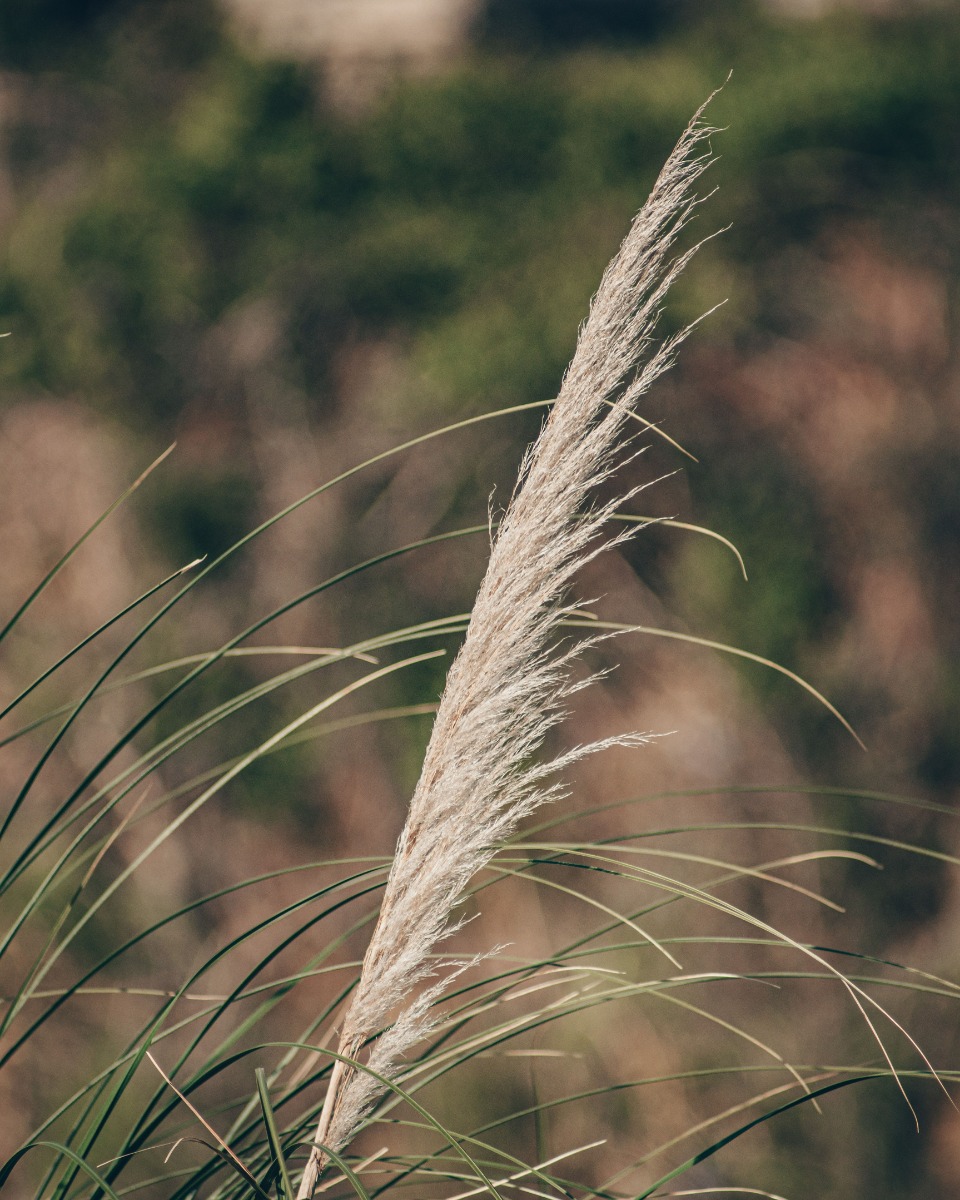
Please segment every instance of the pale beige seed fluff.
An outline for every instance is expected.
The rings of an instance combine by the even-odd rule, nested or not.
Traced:
[[[436,1003],[451,977],[418,988],[433,974],[432,951],[457,926],[453,911],[475,873],[486,864],[522,818],[562,790],[546,778],[566,764],[612,744],[642,744],[644,735],[626,735],[579,748],[546,764],[535,763],[547,733],[563,718],[565,701],[575,688],[569,669],[577,650],[553,651],[559,623],[577,608],[568,598],[574,573],[615,538],[598,534],[625,497],[591,509],[589,499],[613,470],[618,442],[635,403],[671,364],[682,334],[657,345],[652,339],[663,297],[694,251],[672,257],[675,240],[699,201],[692,188],[711,160],[704,143],[714,131],[702,123],[702,107],[673,150],[621,247],[604,274],[549,418],[523,461],[518,485],[500,524],[462,648],[451,668],[356,990],[342,1022],[338,1053],[352,1060],[370,1042],[366,1066],[391,1080],[398,1077],[405,1053],[429,1034],[437,1019]],[[334,1066],[315,1141],[338,1151],[347,1145],[384,1088],[373,1076],[337,1061]],[[301,1182],[297,1200],[310,1200],[326,1160],[315,1146]]]

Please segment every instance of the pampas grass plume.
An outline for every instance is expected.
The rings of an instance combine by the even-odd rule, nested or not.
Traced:
[[[549,418],[524,460],[516,490],[499,526],[462,648],[450,670],[360,977],[341,1024],[338,1054],[351,1061],[368,1045],[367,1073],[339,1059],[334,1064],[313,1148],[298,1191],[298,1200],[311,1200],[327,1159],[323,1147],[338,1151],[347,1145],[385,1088],[375,1076],[397,1079],[405,1053],[429,1034],[438,1020],[436,1004],[451,978],[434,979],[433,950],[459,926],[453,911],[471,880],[525,816],[563,790],[551,777],[561,768],[608,745],[643,744],[647,736],[633,733],[577,748],[545,764],[536,759],[547,735],[562,720],[569,695],[584,684],[572,681],[570,664],[583,647],[556,649],[558,625],[577,610],[568,593],[574,576],[597,553],[625,535],[603,536],[604,526],[626,497],[590,507],[590,497],[615,468],[617,444],[637,401],[670,365],[685,331],[657,345],[653,335],[664,295],[697,248],[674,256],[675,241],[699,202],[692,188],[711,160],[705,142],[714,131],[702,122],[703,105],[680,138],[618,252],[604,274]]]

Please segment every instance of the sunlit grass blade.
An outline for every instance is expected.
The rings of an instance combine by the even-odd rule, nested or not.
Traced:
[[[33,994],[33,985],[44,961],[64,925],[77,906],[94,873],[110,848],[123,833],[139,806],[138,802],[97,849],[90,864],[56,919],[52,922],[43,944],[15,995],[10,998],[8,1011],[0,1021],[0,1035],[4,1034],[24,1004]],[[41,889],[36,889],[34,900],[41,893]]]
[[[258,1067],[255,1071],[256,1084],[267,1138],[273,1162],[272,1169],[276,1177],[278,1189],[278,1200],[292,1200],[293,1191],[286,1165],[285,1151],[280,1138],[270,1098],[268,1085],[264,1068]]]
[[[355,657],[367,651],[405,645],[437,636],[448,636],[461,632],[466,619],[462,615],[432,621],[377,637],[337,652],[328,659],[309,663],[274,677],[224,702],[161,741],[101,787],[69,817],[65,817],[65,806],[61,806],[16,858],[5,874],[1,891],[7,889],[32,863],[76,822],[113,793],[112,800],[102,808],[94,824],[140,784],[144,783],[159,766],[195,738],[206,732],[225,717],[291,681],[299,679],[321,667]],[[261,750],[260,758],[287,744],[289,734]],[[224,771],[213,773],[216,778],[231,771],[247,756],[241,755],[224,764]],[[94,825],[90,826],[73,841],[77,846]],[[153,811],[152,807],[145,810],[145,816]],[[72,851],[64,852],[63,862]],[[158,804],[170,797],[169,792]]]
[[[242,990],[243,982],[224,1000],[164,1028],[168,1016],[173,1013],[180,998],[206,973],[257,932],[275,925],[292,913],[330,892],[349,888],[356,882],[362,885],[372,872],[368,870],[345,877],[277,912],[272,912],[229,942],[189,976],[174,997],[164,1003],[125,1052],[89,1084],[63,1105],[35,1134],[34,1138],[40,1137],[46,1128],[91,1092],[93,1097],[74,1126],[71,1137],[78,1137],[84,1150],[93,1146],[105,1127],[137,1070],[146,1048],[206,1020],[205,1026],[192,1043],[195,1048],[210,1027],[210,1022],[222,1018]],[[140,1148],[158,1124],[158,1120],[147,1121],[151,1110],[161,1099],[158,1091],[122,1148],[121,1157]],[[316,915],[287,940],[292,941],[301,933],[347,903],[352,903],[377,890],[383,884],[375,883],[352,892]],[[332,954],[347,934],[329,943],[324,953]],[[76,1172],[70,1172],[60,1185],[68,1189]],[[273,947],[261,964],[267,962],[284,947]],[[108,1173],[108,1179],[114,1179],[123,1167],[123,1162]],[[204,1075],[202,1071],[190,1087],[203,1081]],[[247,977],[253,978],[261,967],[257,965]],[[365,914],[360,923],[368,922],[373,914]],[[221,1061],[215,1069],[221,1069],[228,1064]],[[182,1065],[183,1055],[174,1069]],[[171,1102],[168,1112],[176,1106]],[[100,1103],[100,1095],[107,1097]]]
[[[52,581],[103,523],[136,491],[156,468],[165,460],[176,446],[172,444],[152,462],[137,478],[101,515],[73,544],[49,570],[0,630],[0,643],[5,638]]]
[[[57,660],[0,710],[0,719],[4,718],[65,664],[131,612],[171,583],[199,565],[202,560],[197,559],[167,576],[141,594],[91,633],[82,639],[69,651]],[[47,716],[47,720],[68,710],[70,706],[65,707]],[[0,746],[5,745],[11,739],[7,737],[0,741]],[[32,723],[30,728],[36,728],[39,723]]]
[[[363,1200],[371,1200],[370,1196],[357,1175],[348,1164],[344,1158],[328,1147],[323,1147],[325,1152],[336,1167],[350,1184],[356,1196]],[[487,1190],[481,1187],[481,1193]]]
[[[59,807],[54,821],[70,808],[101,772],[167,704],[232,650],[268,624],[305,601],[364,571],[425,546],[475,533],[486,532],[487,525],[433,536],[381,554],[342,571],[303,593],[252,624],[195,667],[136,721],[88,771]],[[71,711],[67,719],[39,757],[14,800],[0,828],[0,839],[10,826],[44,767],[71,727],[111,674],[171,609],[216,563],[202,570],[134,635],[99,675]],[[15,873],[25,854],[31,853],[36,841],[36,836],[27,846],[13,866]],[[51,825],[49,820],[37,836],[42,836]]]
[[[749,580],[744,560],[739,550],[734,543],[713,529],[667,517],[654,517],[617,513],[612,516],[612,520],[632,524],[671,528],[677,529],[707,537],[721,543],[734,555],[744,580]]]
[[[725,1147],[754,1128],[805,1103],[817,1100],[826,1095],[844,1088],[878,1078],[878,1075],[860,1075],[824,1084],[807,1094],[792,1100],[766,1112],[713,1143],[658,1179],[653,1185],[638,1194],[635,1200],[649,1200],[668,1183],[700,1163],[705,1161]]]
[[[117,1193],[113,1190],[94,1167],[82,1156],[70,1148],[54,1141],[38,1140],[16,1152],[0,1167],[0,1190],[4,1187],[19,1162],[32,1150],[49,1149],[70,1160],[77,1172],[85,1174],[109,1200],[119,1200]]]
[[[102,892],[61,940],[57,948],[48,955],[43,967],[36,970],[34,978],[36,983],[40,983],[76,936],[93,918],[97,912],[119,887],[191,816],[230,781],[270,749],[281,743],[287,735],[311,721],[318,715],[360,689],[397,671],[437,657],[443,651],[434,651],[412,657],[371,672],[322,700],[244,756],[212,783],[154,838],[150,843]],[[4,945],[8,945],[13,936],[39,902],[36,892],[7,936]],[[61,865],[57,863],[48,875],[48,881],[56,878]]]
[[[435,438],[493,419],[550,406],[553,401],[538,401],[480,414],[427,433],[384,451],[339,474],[286,507],[239,539],[205,566],[150,619],[103,674],[80,704],[80,709],[116,667],[167,615],[184,597],[208,575],[254,539],[320,495],[364,470]],[[179,684],[173,694],[180,690],[241,641],[307,598],[373,564],[384,561],[403,553],[402,549],[388,552],[367,563],[341,574],[287,603],[234,638]],[[106,764],[118,753],[155,714],[158,705],[119,739],[106,757],[95,766],[67,802],[68,806]],[[7,828],[42,766],[45,758],[37,765],[8,814],[0,833]],[[66,560],[77,550],[92,529],[68,554],[24,604],[5,629],[10,628]],[[461,534],[459,530],[455,534],[437,535],[437,539],[424,539],[419,545]],[[132,487],[139,486],[144,474]],[[487,525],[476,528],[486,532]],[[154,465],[159,465],[165,453]],[[111,509],[99,520],[105,519]]]
[[[868,749],[852,726],[836,707],[811,684],[793,671],[763,656],[739,647],[690,634],[663,628],[595,620],[583,626],[592,629],[607,629],[623,633],[634,633],[680,641],[734,656],[759,664],[784,676],[807,692],[838,721],[863,750]]]
[[[475,1174],[476,1179],[483,1185],[485,1194],[492,1196],[496,1200],[504,1200],[493,1183],[479,1165],[474,1157],[465,1147],[463,1143],[473,1141],[464,1135],[456,1133],[447,1128],[395,1080],[384,1077],[377,1077],[384,1089],[410,1106],[455,1152]],[[349,1060],[349,1065],[360,1072],[375,1074],[367,1065],[354,1060]],[[339,1062],[343,1056],[327,1048],[322,1048],[323,1056]],[[290,1046],[296,1043],[273,1043],[279,1046]],[[299,1043],[301,1049],[316,1049]]]
[[[226,1157],[230,1164],[253,1190],[254,1195],[261,1200],[271,1200],[268,1194],[263,1191],[249,1170],[232,1149],[220,1136],[201,1113],[177,1087],[159,1064],[150,1051],[146,1051],[146,1057],[177,1096],[214,1140],[221,1153]]]
[[[547,816],[526,825],[520,836],[530,836],[572,822],[622,809],[637,807],[663,800],[704,799],[720,799],[739,796],[788,796],[856,799],[916,809],[956,819],[960,814],[957,809],[918,798],[865,789],[777,783],[749,785],[718,785],[710,787],[673,789],[628,796],[622,799]],[[922,850],[921,843],[912,843],[911,848]],[[832,831],[846,835],[846,829]]]

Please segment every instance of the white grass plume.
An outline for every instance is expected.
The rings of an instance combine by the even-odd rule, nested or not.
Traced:
[[[622,499],[589,509],[589,498],[613,470],[620,433],[638,399],[670,365],[683,333],[655,346],[653,337],[662,299],[695,250],[672,258],[674,242],[699,201],[692,187],[712,159],[704,144],[713,130],[703,124],[701,107],[672,152],[620,250],[604,274],[549,419],[523,462],[518,485],[500,525],[462,647],[450,671],[356,990],[343,1021],[338,1052],[351,1060],[373,1039],[366,1066],[392,1080],[405,1053],[436,1025],[436,1003],[451,978],[417,988],[434,973],[430,956],[438,943],[458,926],[452,912],[471,879],[525,815],[562,791],[546,777],[566,764],[608,745],[643,742],[643,735],[629,735],[578,748],[546,765],[535,762],[547,734],[563,718],[565,701],[576,687],[568,670],[578,648],[559,653],[553,648],[559,623],[575,609],[567,594],[574,574],[603,548],[625,536],[597,536]],[[338,1061],[334,1065],[315,1141],[340,1151],[384,1089],[374,1077]],[[315,1145],[300,1185],[298,1200],[311,1198],[326,1157]]]

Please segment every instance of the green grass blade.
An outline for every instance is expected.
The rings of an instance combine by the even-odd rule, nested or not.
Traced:
[[[0,630],[0,643],[5,638],[52,581],[94,533],[142,484],[157,467],[167,458],[174,448],[175,444],[169,447],[151,463],[131,485],[112,503],[51,568]]]
[[[737,657],[759,664],[784,676],[803,689],[827,710],[843,727],[863,750],[868,749],[850,723],[829,700],[811,684],[793,671],[763,656],[735,646],[698,636],[661,628],[606,621],[593,620],[589,622],[572,621],[567,624],[594,630],[607,629],[625,633],[636,633],[684,642]]]
[[[58,1154],[68,1158],[74,1165],[77,1171],[85,1173],[110,1200],[120,1200],[117,1195],[96,1170],[72,1149],[57,1142],[44,1140],[35,1142],[15,1152],[0,1169],[0,1189],[2,1189],[16,1166],[29,1151],[44,1148],[56,1150]]]
[[[353,1189],[356,1196],[363,1200],[370,1200],[370,1196],[355,1173],[341,1156],[326,1146],[320,1147],[330,1160],[345,1177]]]
[[[145,591],[91,633],[79,641],[75,646],[46,669],[26,688],[0,710],[0,721],[6,716],[59,669],[123,618],[157,593],[198,565],[201,560],[195,560],[169,575]],[[5,738],[0,744],[5,746],[10,739]],[[35,722],[30,728],[38,727]],[[64,711],[70,711],[68,706]]]
[[[287,1169],[284,1150],[277,1128],[264,1069],[258,1066],[255,1071],[256,1084],[265,1128],[278,1184],[278,1200],[293,1200],[294,1194]]]
[[[636,1196],[634,1200],[650,1200],[658,1190],[693,1167],[713,1156],[722,1149],[754,1128],[775,1117],[840,1089],[877,1078],[877,1075],[860,1075],[854,1077],[830,1083],[775,1108],[750,1121],[712,1144],[657,1180],[653,1185]]]

